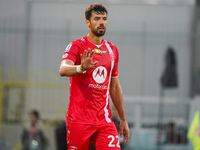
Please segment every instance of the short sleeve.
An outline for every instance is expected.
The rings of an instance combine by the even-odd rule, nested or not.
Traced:
[[[75,63],[80,55],[79,52],[80,54],[79,48],[76,44],[70,43],[66,48],[63,54],[61,62],[64,60],[69,60],[73,62],[75,65]]]
[[[119,72],[118,71],[118,67],[119,57],[119,53],[117,47],[116,48],[114,52],[115,57],[113,70],[112,71],[112,77],[118,77]]]

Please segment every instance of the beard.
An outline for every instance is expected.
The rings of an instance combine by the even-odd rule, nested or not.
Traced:
[[[98,37],[103,36],[105,34],[106,28],[107,27],[101,26],[99,27],[96,29],[95,30],[92,26],[91,29],[92,33]],[[97,30],[101,27],[104,27],[104,31],[99,31]]]

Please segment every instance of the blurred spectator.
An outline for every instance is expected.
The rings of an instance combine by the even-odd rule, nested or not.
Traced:
[[[55,130],[56,142],[57,150],[67,150],[67,146],[66,135],[66,122],[64,121],[59,121],[57,125]]]
[[[186,128],[182,127],[177,127],[176,128],[175,123],[171,122],[169,122],[167,126],[167,136],[166,140],[167,144],[186,144],[187,142],[187,137],[186,139],[187,133],[187,132]]]
[[[32,110],[31,112],[30,110],[29,117],[30,121],[24,125],[21,137],[22,149],[23,150],[46,150],[47,146],[47,139],[45,135],[44,136],[43,126],[42,122],[38,119],[40,119],[39,112],[36,110]]]
[[[177,131],[178,129],[177,133],[178,131],[178,143],[181,144],[187,144],[187,128],[185,127],[178,127]]]
[[[169,124],[168,122],[167,129],[167,139],[166,140],[168,141],[165,141],[169,144],[171,144],[175,143],[175,142],[177,138],[177,136],[175,130],[175,124],[171,122]]]

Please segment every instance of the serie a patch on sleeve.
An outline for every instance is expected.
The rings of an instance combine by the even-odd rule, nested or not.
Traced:
[[[70,49],[72,45],[70,44],[66,47],[65,52],[68,52]]]

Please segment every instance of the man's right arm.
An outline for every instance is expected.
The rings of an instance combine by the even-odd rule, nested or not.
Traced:
[[[69,76],[67,77],[73,76],[79,73],[81,73],[81,69],[82,71],[81,66],[82,65],[74,65],[72,61],[68,60],[63,60],[61,63],[59,71],[60,76]]]
[[[82,53],[80,56],[81,60],[81,64],[79,65],[74,65],[72,61],[68,60],[67,59],[62,61],[60,67],[59,72],[60,76],[66,76],[71,77],[69,76],[74,76],[80,73],[84,73],[87,70],[91,69],[98,63],[97,61],[93,62],[93,56],[94,52],[93,50],[90,54],[90,49],[86,50],[88,51],[85,50],[82,56]]]

